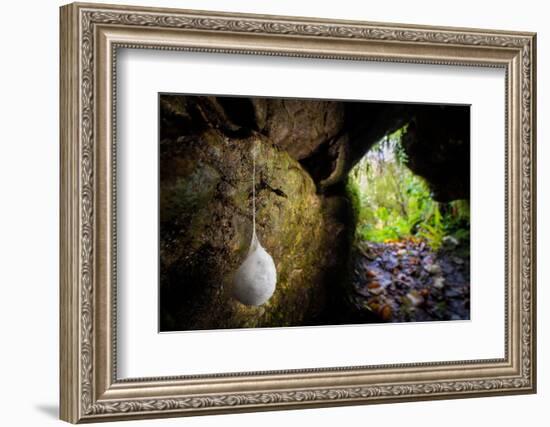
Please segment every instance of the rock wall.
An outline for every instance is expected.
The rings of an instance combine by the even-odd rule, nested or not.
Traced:
[[[470,113],[469,109],[462,106],[426,106],[418,107],[411,120],[403,139],[403,145],[408,157],[408,167],[416,174],[425,178],[431,188],[433,197],[436,201],[445,202],[460,199],[469,199],[470,193]]]
[[[345,228],[333,211],[345,208],[345,198],[328,200],[316,194],[315,183],[295,159],[269,142],[267,138],[259,134],[240,139],[229,138],[218,130],[211,129],[199,134],[161,142],[160,241],[161,281],[161,330],[170,330],[302,325],[316,322],[323,313],[327,298],[338,281],[330,280],[343,261],[334,248],[345,248]],[[277,288],[271,299],[261,307],[248,307],[231,298],[230,287],[232,276],[246,255],[252,234],[252,149],[256,151],[257,232],[261,243],[274,259],[278,274]]]

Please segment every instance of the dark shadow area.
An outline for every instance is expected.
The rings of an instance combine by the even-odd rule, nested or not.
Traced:
[[[59,409],[58,405],[54,404],[40,404],[35,406],[36,409],[40,412],[51,418],[58,419],[59,419]]]

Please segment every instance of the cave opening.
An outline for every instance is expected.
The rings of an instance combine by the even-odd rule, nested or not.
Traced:
[[[410,159],[404,144],[409,122],[388,134],[372,145],[366,153],[350,170],[345,181],[345,189],[352,211],[349,270],[347,275],[349,282],[346,287],[348,305],[345,310],[350,310],[364,321],[379,322],[392,322],[467,319],[469,315],[469,299],[470,213],[469,200],[465,198],[437,201],[426,179],[414,173],[409,167]]]

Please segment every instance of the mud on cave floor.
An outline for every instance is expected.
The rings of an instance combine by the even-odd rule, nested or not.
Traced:
[[[386,243],[359,242],[355,244],[352,256],[352,273],[349,300],[356,315],[367,318],[372,322],[394,322],[460,320],[470,319],[470,267],[469,250],[462,248],[444,248],[434,252],[423,239],[411,238]]]

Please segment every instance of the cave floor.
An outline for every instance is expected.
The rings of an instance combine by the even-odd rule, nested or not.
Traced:
[[[409,322],[455,320],[468,320],[470,316],[470,262],[468,249],[454,247],[433,251],[423,239],[411,238],[384,243],[361,242],[355,245],[353,257],[353,270],[350,300],[358,313],[368,313],[375,321],[386,322]]]

